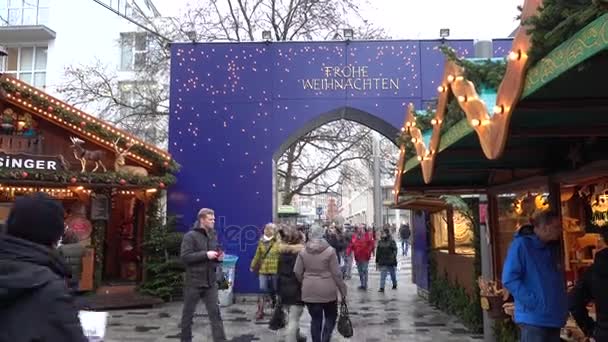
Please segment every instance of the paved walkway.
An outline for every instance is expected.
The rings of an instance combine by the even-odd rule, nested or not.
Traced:
[[[415,286],[411,284],[411,265],[409,259],[401,259],[398,275],[399,288],[391,291],[389,278],[387,281],[387,289],[384,294],[378,293],[379,275],[374,266],[370,266],[370,288],[366,292],[357,290],[358,278],[354,267],[353,279],[348,281],[349,291],[349,303],[355,334],[350,340],[343,338],[336,332],[332,341],[337,342],[352,341],[361,342],[406,341],[461,342],[481,340],[481,336],[470,335],[463,326],[451,317],[431,307],[417,296]],[[170,303],[157,308],[142,310],[113,311],[110,318],[106,342],[147,341],[179,341],[177,336],[181,309],[181,303]],[[228,338],[234,338],[235,342],[264,341],[262,342],[283,341],[282,331],[276,332],[267,329],[267,321],[255,322],[253,318],[256,310],[255,303],[242,303],[226,308],[221,308]],[[209,327],[205,321],[207,317],[203,314],[195,319],[194,328],[195,342],[211,342]],[[308,332],[310,325],[310,316],[305,312],[302,319],[302,330]],[[201,304],[199,311],[204,311]]]

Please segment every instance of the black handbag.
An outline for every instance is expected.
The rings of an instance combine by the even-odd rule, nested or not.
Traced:
[[[340,314],[337,325],[337,330],[342,336],[346,338],[350,338],[354,335],[352,323],[350,319],[347,305],[344,298],[340,306]]]
[[[279,301],[275,307],[271,318],[269,322],[269,329],[274,331],[279,330],[285,327],[287,323],[287,320],[286,315],[283,309],[283,306],[280,300]]]

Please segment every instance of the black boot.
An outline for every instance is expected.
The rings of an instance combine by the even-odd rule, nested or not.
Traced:
[[[378,292],[383,293],[385,292],[384,288],[380,288],[378,291]]]

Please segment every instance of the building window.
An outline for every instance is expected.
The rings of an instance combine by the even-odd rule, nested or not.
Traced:
[[[0,16],[2,25],[13,25],[17,26],[26,25],[44,25],[48,24],[49,14],[49,0],[0,0]]]
[[[6,61],[3,67],[4,72],[27,83],[39,88],[46,88],[46,82],[47,54],[48,48],[46,47],[15,47],[11,48],[7,48],[8,57],[6,57]]]
[[[148,33],[134,32],[128,33],[121,33],[121,70],[126,71],[131,71],[141,69],[146,64],[150,43],[150,36]]]

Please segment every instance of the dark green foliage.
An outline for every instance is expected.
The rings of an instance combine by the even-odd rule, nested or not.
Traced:
[[[493,332],[497,342],[510,342],[519,341],[519,330],[515,323],[510,319],[505,320],[499,320],[495,321],[493,328]]]
[[[149,176],[145,177],[134,175],[114,172],[110,170],[106,172],[94,172],[64,171],[60,170],[56,171],[32,170],[28,169],[2,169],[0,172],[0,179],[5,180],[36,181],[45,182],[49,182],[78,185],[85,185],[89,184],[96,185],[112,185],[116,187],[122,187],[121,180],[126,181],[125,186],[133,185],[151,187],[160,187],[160,182],[167,186],[175,183],[176,179],[172,174],[166,173],[161,177]],[[26,171],[27,177],[23,176]],[[76,182],[71,182],[73,178]]]
[[[184,268],[179,258],[181,241],[183,234],[175,230],[175,217],[167,217],[166,222],[163,222],[163,217],[155,200],[155,204],[150,206],[148,213],[148,220],[145,232],[145,239],[143,245],[145,259],[144,268],[145,277],[139,288],[139,292],[161,298],[166,301],[172,300],[181,295],[183,284],[183,276]]]
[[[92,223],[93,227],[91,239],[91,245],[94,249],[95,253],[94,258],[94,288],[97,288],[101,284],[104,265],[103,260],[104,262],[105,239],[107,222],[102,220],[97,220]]]
[[[475,62],[459,58],[454,50],[448,46],[444,45],[439,48],[446,56],[450,60],[454,62],[465,70],[463,76],[474,84],[478,93],[484,88],[496,91],[503,79],[506,71],[506,63],[503,61],[494,61],[489,59]]]
[[[448,59],[453,61],[460,66],[464,68],[464,75],[466,79],[473,82],[476,86],[479,93],[482,89],[497,90],[503,78],[506,71],[506,65],[504,62],[488,60],[479,62],[473,62],[458,58],[454,50],[447,46],[441,46],[440,50],[445,54]],[[440,134],[442,135],[457,123],[466,117],[464,112],[459,105],[456,99],[451,94],[441,127]],[[416,126],[424,133],[432,128],[431,121],[435,116],[435,112],[427,109],[424,114],[416,114]],[[405,143],[406,151],[406,161],[417,156],[409,134],[404,132],[397,139],[397,144]]]
[[[608,0],[544,0],[543,4],[536,15],[527,19],[525,23],[530,26],[528,32],[531,36],[532,46],[528,52],[529,60],[532,66],[535,64],[566,40],[570,38],[587,25],[605,13],[608,6]]]

